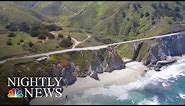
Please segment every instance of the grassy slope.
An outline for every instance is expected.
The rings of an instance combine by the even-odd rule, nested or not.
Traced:
[[[21,43],[21,45],[17,45],[18,41],[19,43],[21,39],[23,39],[25,43],[26,42],[32,41],[34,43],[36,40],[36,38],[33,38],[28,35],[24,33],[17,32],[16,35],[17,35],[16,37],[12,37],[12,38],[7,36],[7,34],[0,35],[0,47],[1,51],[0,54],[0,58],[4,57],[5,56],[11,56],[25,54],[30,53],[27,51],[23,50],[22,45],[24,43]],[[7,46],[7,41],[9,41],[9,39],[13,39],[10,41],[14,44],[13,45]]]
[[[32,11],[31,10],[16,6],[16,5],[10,2],[1,2],[0,5],[0,7],[1,25],[4,25],[10,22],[17,23],[25,22],[32,23],[36,23],[41,21],[40,17],[39,16],[36,12]]]
[[[69,26],[72,26],[79,27],[92,30],[95,32],[99,32],[99,35],[95,35],[100,39],[111,39],[116,42],[122,41],[125,40],[129,40],[147,37],[155,36],[180,30],[184,30],[185,29],[184,24],[181,24],[180,21],[174,21],[171,16],[166,16],[168,15],[166,14],[171,12],[168,10],[164,11],[166,15],[164,16],[160,16],[160,18],[154,17],[154,19],[152,19],[155,9],[150,5],[153,3],[159,5],[159,2],[105,2],[99,3],[97,2],[93,2],[86,6],[86,7],[82,13],[69,19],[71,22]],[[162,2],[162,6],[166,5],[167,4],[169,8],[173,11],[177,8],[179,8],[179,12],[173,12],[175,13],[180,13],[183,18],[182,23],[184,22],[185,16],[184,14],[185,2],[180,2],[180,4],[175,2]],[[132,58],[134,54],[133,55],[132,45],[122,45],[118,50],[119,53],[124,57]],[[148,54],[147,54],[149,46],[143,45],[140,50],[136,59],[140,61],[144,58],[146,58]],[[137,7],[137,10],[134,9],[134,4],[138,5],[138,4],[142,7]],[[138,27],[136,24],[134,28],[134,23],[138,23]],[[147,16],[146,14],[148,11],[149,15]],[[83,44],[88,44],[88,42],[87,42]],[[140,15],[143,14],[143,16]]]
[[[16,32],[16,36],[14,37],[8,37],[8,34],[4,34],[0,35],[0,47],[1,51],[0,54],[0,58],[2,58],[14,56],[19,56],[27,54],[30,54],[31,52],[29,50],[25,49],[24,50],[22,46],[26,43],[32,42],[33,44],[37,46],[37,53],[42,53],[52,51],[66,49],[64,48],[58,47],[57,49],[57,47],[59,44],[60,40],[57,40],[57,38],[53,39],[50,39],[44,43],[39,42],[38,38],[32,37],[29,35],[25,33],[20,32]],[[13,45],[9,45],[8,47],[7,42],[8,41],[10,41],[10,38]],[[21,39],[25,41],[24,42],[20,42]],[[16,44],[19,43],[20,43],[20,45]]]
[[[158,2],[142,2],[144,3],[138,2],[105,2],[101,3],[97,2],[92,2],[86,7],[82,13],[78,15],[71,18],[70,19],[71,23],[70,24],[71,26],[80,27],[93,30],[95,31],[99,31],[104,33],[103,37],[108,38],[113,38],[113,40],[123,40],[125,39],[129,40],[137,38],[153,36],[160,34],[167,33],[174,30],[177,26],[175,23],[177,22],[172,21],[172,17],[161,17],[160,19],[156,18],[152,20],[151,18],[153,14],[154,10],[154,8],[150,5],[153,3],[160,3]],[[161,4],[163,5],[167,3],[169,8],[173,10],[177,7],[181,8],[180,9],[180,13],[183,17],[183,3],[180,5],[175,2],[164,2]],[[137,10],[134,10],[134,4],[138,4],[142,7],[137,7]],[[138,24],[140,24],[134,28],[134,22]],[[150,16],[145,16],[145,15],[148,11],[149,15]],[[140,14],[144,14],[143,18]],[[169,21],[173,22],[171,23],[173,24],[169,24]],[[153,20],[155,23],[152,25]],[[124,14],[125,12],[125,16],[121,16]]]

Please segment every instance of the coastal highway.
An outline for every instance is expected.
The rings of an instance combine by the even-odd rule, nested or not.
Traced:
[[[6,62],[6,61],[13,60],[22,59],[31,58],[35,58],[43,56],[48,56],[50,55],[63,53],[75,51],[80,51],[93,50],[97,50],[105,48],[112,46],[120,45],[121,44],[125,44],[137,42],[142,41],[148,40],[161,38],[171,36],[175,36],[181,34],[185,34],[185,31],[181,31],[183,32],[180,32],[168,34],[157,36],[145,38],[133,40],[120,42],[116,43],[101,45],[88,47],[80,48],[75,48],[67,49],[63,50],[53,51],[46,53],[37,54],[24,56],[20,57],[15,57],[9,58],[5,60],[0,61],[0,64],[2,64]]]

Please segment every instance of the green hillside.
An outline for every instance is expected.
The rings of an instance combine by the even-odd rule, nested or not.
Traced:
[[[74,38],[80,39],[82,41],[87,37],[87,33],[91,35],[91,38],[77,46],[80,47],[98,45],[104,43],[109,43],[130,40],[140,38],[148,37],[168,33],[184,30],[185,10],[185,2],[134,2],[127,1],[113,2],[115,1],[107,2],[104,1],[100,2],[88,2],[82,1],[78,2],[72,1],[55,1],[45,2],[37,1],[24,2],[18,1],[20,2],[0,2],[0,30],[2,40],[5,36],[6,38],[2,43],[4,49],[7,45],[10,38],[6,36],[12,31],[17,31],[17,37],[11,38],[12,40],[13,46],[8,46],[8,48],[15,46],[14,48],[19,47],[20,50],[22,47],[15,45],[20,39],[16,41],[15,39],[20,36],[21,31],[27,33],[22,36],[26,36],[25,40],[28,39],[36,39],[33,37],[43,38],[50,37],[55,39],[53,40],[49,39],[48,43],[49,50],[51,50],[60,49],[58,45],[60,41],[57,37],[55,38],[49,32],[54,28],[58,29],[54,24],[61,26],[63,31],[62,34],[66,36],[70,36]],[[44,46],[39,44],[37,48],[44,48]],[[2,53],[2,57],[6,56],[7,52]],[[46,52],[47,50],[42,49],[40,52]],[[9,31],[5,33],[4,28]],[[44,25],[46,24],[51,24],[51,26]],[[37,38],[36,41],[39,42]]]
[[[40,22],[44,19],[41,15],[36,12],[29,9],[24,8],[16,6],[14,3],[10,2],[1,2],[0,5],[0,23],[2,26],[7,24],[9,23],[13,23],[18,24],[22,22],[26,22],[30,24],[32,24]]]
[[[100,2],[88,2],[82,1],[78,2],[72,1],[65,1],[37,2],[34,1],[30,2],[13,2],[18,7],[12,6],[8,9],[15,8],[17,14],[13,16],[7,16],[13,18],[12,20],[15,20],[16,15],[21,16],[22,14],[26,14],[24,16],[30,15],[29,18],[22,17],[16,19],[25,20],[29,22],[40,20],[34,14],[33,16],[33,11],[38,14],[41,14],[46,17],[52,20],[52,22],[57,23],[65,27],[78,28],[90,30],[93,32],[97,32],[99,35],[96,34],[96,37],[101,41],[105,39],[110,39],[114,41],[119,41],[128,40],[145,37],[153,36],[166,33],[182,30],[184,29],[184,23],[183,25],[185,15],[184,14],[185,6],[185,2],[169,2],[165,1],[161,2],[135,2],[127,1],[113,2],[115,1],[107,2],[104,1]],[[20,8],[25,8],[19,13]],[[28,11],[32,10],[32,12],[24,12],[30,10]]]
[[[93,2],[89,3],[81,13],[68,19],[69,21],[69,26],[81,27],[82,28],[88,29],[102,33],[102,35],[98,36],[99,38],[103,37],[104,38],[115,38],[112,40],[126,40],[144,37],[152,36],[167,33],[185,29],[184,28],[183,24],[184,18],[185,3],[183,2],[131,2],[126,1],[128,2]]]
[[[72,1],[74,2],[68,1],[70,2],[65,1],[59,2],[61,1],[44,2],[40,2],[32,1],[30,2],[15,2],[16,5],[19,6],[26,8],[28,8],[34,10],[43,15],[50,17],[56,17],[65,16],[74,15],[72,14],[76,13],[83,8],[86,3],[87,2],[78,2]]]

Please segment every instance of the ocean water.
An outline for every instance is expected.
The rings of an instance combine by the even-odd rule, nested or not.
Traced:
[[[153,71],[155,70],[150,70],[150,71],[146,73],[146,75],[142,77],[138,80],[134,82],[130,83],[126,85],[118,86],[115,85],[102,87],[94,88],[84,91],[78,94],[68,98],[68,100],[63,104],[83,104],[102,105],[100,104],[107,105],[111,104],[114,105],[146,105],[144,104],[151,105],[159,105],[157,104],[164,105],[170,105],[174,104],[181,105],[185,104],[185,58],[183,57],[179,57],[177,62],[173,64],[166,67],[162,67],[162,71],[158,72]]]

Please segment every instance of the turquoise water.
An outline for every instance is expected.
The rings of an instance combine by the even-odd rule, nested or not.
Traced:
[[[151,104],[156,105],[154,104],[169,105],[174,104],[181,105],[185,104],[185,58],[180,57],[177,62],[169,66],[165,67],[163,67],[163,70],[159,72],[155,72],[154,70],[149,71],[145,76],[140,78],[138,81],[131,83],[127,85],[119,86],[111,85],[113,86],[102,87],[90,89],[72,97],[65,103],[68,104],[94,104],[92,105],[101,104],[105,104],[126,105],[131,105],[135,104],[138,105],[147,104]]]

